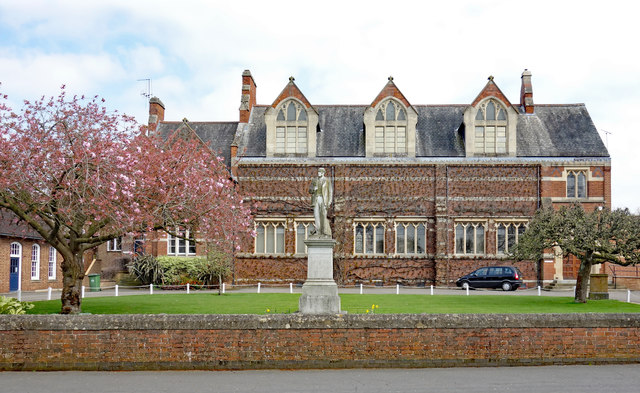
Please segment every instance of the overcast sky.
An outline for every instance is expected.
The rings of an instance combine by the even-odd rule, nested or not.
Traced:
[[[257,84],[258,104],[271,104],[292,76],[311,104],[370,104],[390,76],[412,104],[470,104],[491,76],[513,104],[519,102],[520,76],[525,67],[533,72],[534,103],[547,104],[585,103],[612,156],[612,190],[614,207],[628,207],[635,212],[640,210],[639,148],[640,144],[639,110],[640,100],[640,23],[630,1],[417,1],[255,1],[251,0],[197,1],[90,1],[0,0],[0,92],[5,93],[16,110],[22,100],[56,94],[63,83],[70,92],[105,97],[108,107],[135,116],[139,122],[147,123],[147,83],[139,79],[151,79],[151,93],[161,98],[166,106],[165,120],[238,120],[242,70],[250,69]]]

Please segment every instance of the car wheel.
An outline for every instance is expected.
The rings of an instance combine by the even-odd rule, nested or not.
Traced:
[[[470,287],[469,283],[465,281],[465,282],[462,283],[461,288],[464,290],[466,290],[470,288]]]
[[[512,284],[508,282],[504,282],[503,281],[502,286],[503,291],[508,291],[512,290]]]

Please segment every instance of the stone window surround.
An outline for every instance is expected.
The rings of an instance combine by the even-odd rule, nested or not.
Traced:
[[[387,220],[381,217],[377,218],[374,217],[370,218],[360,218],[354,219],[352,223],[353,235],[353,256],[381,256],[386,255],[385,233],[387,229]],[[366,233],[367,227],[374,227],[373,252],[367,252],[368,245],[366,239]],[[356,235],[357,234],[356,230],[359,225],[363,225],[363,233],[362,252],[358,252],[357,248]],[[382,229],[382,252],[376,252],[376,236],[378,227]]]
[[[461,218],[453,220],[453,238],[454,242],[453,253],[456,256],[468,257],[471,256],[483,256],[487,255],[487,241],[488,219],[484,218]],[[482,226],[484,229],[484,251],[480,253],[467,253],[463,251],[462,253],[458,253],[457,249],[458,247],[457,240],[456,231],[458,224],[462,224],[464,229],[464,237],[466,241],[466,230],[468,225],[478,226]],[[476,231],[474,231],[474,238],[473,240],[474,252],[476,248],[476,242],[477,238]],[[465,243],[465,249],[466,247],[466,242]]]
[[[517,129],[518,113],[513,107],[494,96],[488,96],[482,100],[475,106],[468,106],[464,113],[465,137],[465,149],[466,157],[483,156],[505,156],[516,157],[517,137],[516,131]],[[506,154],[494,154],[476,153],[475,148],[475,131],[476,116],[479,109],[487,100],[493,100],[501,104],[507,115],[506,146]]]
[[[508,226],[512,225],[516,228],[515,237],[516,235],[515,244],[517,244],[520,233],[519,235],[517,228],[520,227],[528,228],[529,221],[522,219],[497,219],[494,223],[495,232],[496,248],[496,255],[501,256],[506,256],[510,250],[508,244]],[[499,247],[498,234],[498,229],[501,224],[506,225],[505,240],[505,246],[506,252],[502,252],[498,249]]]
[[[569,166],[563,166],[562,176],[545,176],[541,178],[541,181],[550,181],[565,182],[565,191],[566,193],[566,187],[567,177],[569,172],[577,172],[581,171],[586,173],[586,198],[567,197],[565,193],[564,197],[550,197],[550,201],[559,203],[566,202],[584,201],[593,202],[603,202],[604,198],[601,196],[589,196],[589,183],[592,182],[604,181],[606,177],[594,177],[592,167],[588,166],[571,165]]]
[[[254,240],[254,250],[253,254],[262,256],[271,255],[275,255],[282,256],[286,254],[286,242],[287,222],[286,218],[274,218],[256,218],[254,221],[254,226],[256,233]],[[273,252],[267,252],[267,236],[266,229],[269,224],[273,229]],[[259,239],[258,230],[261,225],[265,230],[264,234],[262,239],[263,243],[262,247],[263,251],[261,252],[258,251],[258,245]],[[278,244],[278,236],[276,229],[281,226],[282,228],[282,243]],[[281,248],[281,252],[277,250]]]
[[[316,131],[318,127],[319,116],[315,109],[311,107],[306,107],[304,103],[295,97],[288,97],[275,108],[269,106],[265,112],[264,117],[266,128],[266,157],[289,156],[295,156],[316,157]],[[277,115],[281,109],[285,108],[292,100],[306,110],[307,122],[307,153],[303,155],[292,153],[280,154],[276,153],[276,135]]]
[[[395,254],[393,255],[400,256],[416,256],[420,255],[423,256],[427,254],[427,250],[429,226],[429,220],[426,218],[415,217],[417,218],[396,218],[393,225],[395,234],[394,233]],[[425,232],[424,245],[425,249],[421,252],[409,253],[405,251],[404,253],[398,253],[398,232],[397,227],[404,224],[423,224]],[[405,233],[405,244],[406,242],[406,231]],[[417,244],[417,237],[416,239],[414,244]]]
[[[382,100],[374,107],[368,107],[364,113],[364,118],[366,145],[366,157],[395,156],[415,157],[416,153],[416,127],[418,119],[417,113],[413,107],[407,107],[399,100],[393,97],[389,97]],[[406,154],[392,154],[376,153],[375,148],[375,139],[376,115],[378,111],[382,106],[387,104],[391,99],[396,105],[405,110],[406,116],[406,144],[407,150]],[[396,121],[391,123],[396,123]]]

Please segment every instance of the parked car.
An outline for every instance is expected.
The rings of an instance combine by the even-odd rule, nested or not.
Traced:
[[[516,290],[518,287],[523,286],[523,277],[518,268],[511,266],[492,266],[488,267],[482,267],[467,275],[463,276],[456,281],[456,285],[464,289],[469,288],[501,288],[505,291]]]

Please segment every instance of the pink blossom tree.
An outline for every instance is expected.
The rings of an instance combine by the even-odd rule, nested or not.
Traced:
[[[0,207],[10,210],[34,229],[62,255],[63,290],[61,296],[63,313],[77,313],[81,311],[80,295],[84,271],[83,255],[85,251],[109,240],[128,234],[164,229],[168,231],[185,227],[198,233],[198,237],[226,252],[234,252],[233,247],[250,229],[250,209],[237,194],[226,164],[198,139],[177,134],[165,140],[146,134],[133,118],[106,109],[98,98],[68,97],[63,86],[58,97],[42,98],[33,102],[26,101],[18,114],[6,105],[7,96],[0,95]]]

